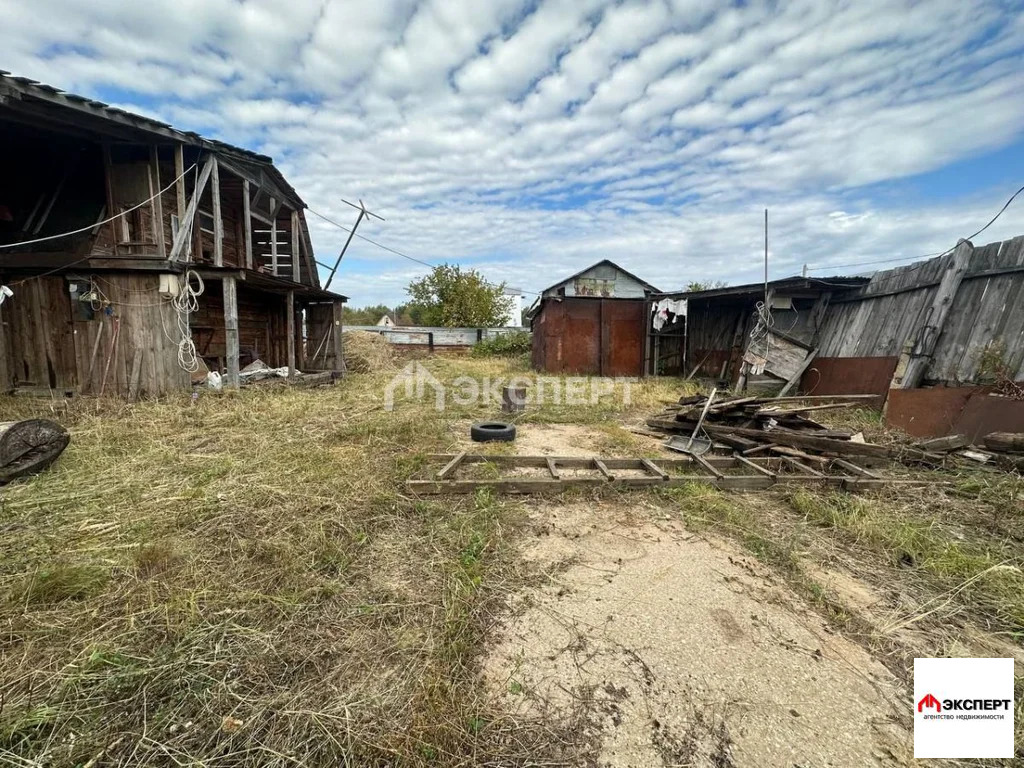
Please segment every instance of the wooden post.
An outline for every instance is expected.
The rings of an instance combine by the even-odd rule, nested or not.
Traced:
[[[292,210],[291,215],[291,236],[292,280],[297,283],[301,282],[299,243],[299,214],[297,210]]]
[[[243,231],[245,262],[246,269],[253,269],[252,231],[251,214],[250,187],[250,183],[247,179],[243,179]]]
[[[277,231],[277,216],[275,210],[275,200],[272,196],[270,199],[271,221],[271,228],[270,232],[271,244],[271,268],[272,274],[276,277],[278,273]]]
[[[237,287],[235,275],[223,277],[223,289],[227,371],[226,382],[227,387],[234,389],[239,389],[239,339],[238,320]]]
[[[164,229],[164,221],[162,205],[162,195],[158,193],[162,188],[160,180],[158,148],[156,145],[150,145],[151,185],[151,195],[155,195],[151,207],[155,240],[160,258],[166,258],[166,249]]]
[[[114,199],[113,189],[111,152],[109,144],[104,143],[102,149],[104,170],[105,190],[108,214],[111,219],[110,223],[112,235],[112,242],[113,254],[117,256],[121,235],[120,228],[122,217],[118,215]]]
[[[334,365],[333,370],[344,376],[346,372],[346,368],[343,355],[343,302],[339,301],[334,301],[332,307],[333,322],[332,333],[332,339],[334,358]]]
[[[3,315],[4,314],[2,302],[0,302],[0,394],[8,392],[12,388],[13,382],[11,378],[8,363],[7,339],[8,334],[4,324]]]
[[[831,292],[823,292],[818,298],[812,308],[810,313],[809,324],[812,330],[811,347],[816,346],[819,338],[822,323],[831,298]]]
[[[211,189],[214,224],[214,266],[220,267],[223,266],[223,222],[222,218],[219,176],[219,164],[214,156],[213,160]]]
[[[973,251],[973,245],[968,240],[961,240],[956,247],[943,274],[932,302],[926,313],[924,322],[913,331],[904,347],[890,388],[910,389],[920,386],[929,365],[938,341],[962,280],[967,270]]]
[[[173,244],[169,258],[174,260],[180,257],[186,245],[189,227],[185,224],[195,218],[200,198],[212,173],[214,160],[210,158],[206,162],[200,174],[192,197],[188,204],[185,217],[179,221],[179,230]],[[198,234],[199,227],[193,227],[194,234]]]
[[[174,146],[174,169],[176,181],[175,188],[176,194],[177,214],[179,222],[179,228],[184,226],[186,211],[187,200],[184,173],[184,160],[183,145],[179,143]]]
[[[292,289],[287,292],[287,354],[288,376],[294,377],[296,369],[296,345],[295,340],[296,336],[294,292]]]

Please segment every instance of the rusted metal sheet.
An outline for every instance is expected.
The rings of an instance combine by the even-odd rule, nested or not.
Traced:
[[[622,300],[606,300],[601,302],[599,309],[602,329],[602,358],[599,373],[605,376],[640,376],[642,372],[645,340],[645,305],[644,301]]]
[[[978,393],[970,396],[950,434],[964,434],[971,443],[978,443],[981,438],[993,432],[1024,432],[1024,402],[988,393]]]
[[[929,438],[962,433],[970,442],[976,442],[989,433],[999,431],[1024,432],[1024,402],[992,394],[992,387],[974,387],[952,388],[935,387],[920,389],[890,391],[886,419],[887,425],[899,427],[914,437]]]
[[[566,298],[561,300],[546,300],[533,326],[532,362],[536,369],[547,372],[612,376],[639,376],[642,371],[644,343],[644,301]]]
[[[876,404],[879,408],[884,401],[889,388],[898,358],[894,357],[817,357],[801,378],[800,391],[806,394],[826,395],[833,394],[878,394],[879,398]]]
[[[971,395],[984,394],[985,388],[974,387],[956,388],[937,387],[906,390],[893,389],[889,391],[886,413],[886,425],[900,428],[910,435],[923,438],[937,437],[954,433],[954,428]]]

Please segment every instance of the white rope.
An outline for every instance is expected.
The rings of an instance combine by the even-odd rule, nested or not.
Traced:
[[[177,324],[180,335],[178,343],[177,359],[180,367],[189,373],[193,373],[199,370],[199,356],[190,331],[190,314],[197,311],[199,306],[198,298],[205,291],[205,285],[200,275],[196,271],[189,269],[182,275],[178,295],[173,298],[171,302],[175,311]],[[193,279],[197,285],[193,287]]]
[[[759,349],[762,344],[764,349],[763,357],[767,359],[769,355],[770,335],[771,329],[774,325],[774,319],[770,306],[766,305],[763,300],[756,303],[756,322],[750,333],[750,341],[748,348],[756,354],[760,354]]]
[[[197,166],[193,164],[169,184],[149,198],[128,209],[106,219],[75,230],[58,234],[35,239],[4,244],[0,244],[0,249],[15,248],[61,238],[89,231],[115,220],[130,212],[147,205],[165,192],[169,190],[190,171]]]

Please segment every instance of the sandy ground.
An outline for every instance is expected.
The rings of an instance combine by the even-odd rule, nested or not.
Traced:
[[[592,763],[603,766],[695,766],[780,767],[901,765],[909,763],[910,735],[895,725],[893,716],[905,697],[888,671],[859,646],[836,635],[767,569],[726,542],[696,537],[671,520],[656,520],[657,511],[625,509],[620,505],[534,499],[527,502],[538,535],[526,554],[547,575],[547,586],[512,599],[512,618],[486,665],[488,680],[505,707],[521,713],[552,715],[585,729],[593,744]]]

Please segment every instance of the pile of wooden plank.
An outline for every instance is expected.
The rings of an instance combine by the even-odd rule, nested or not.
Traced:
[[[701,428],[716,444],[728,446],[744,456],[777,454],[801,457],[866,457],[901,460],[911,463],[941,464],[943,455],[907,445],[883,445],[864,442],[863,437],[846,430],[831,429],[811,418],[817,412],[858,407],[878,398],[874,395],[773,397],[743,396],[712,400]],[[678,403],[669,404],[665,410],[648,418],[646,422],[649,428],[668,434],[692,434],[708,399],[699,395],[680,398]]]
[[[919,441],[916,446],[930,452],[940,452],[954,455],[981,464],[988,464],[1009,470],[1024,471],[1024,433],[992,432],[982,437],[973,445],[963,434],[957,434]]]

